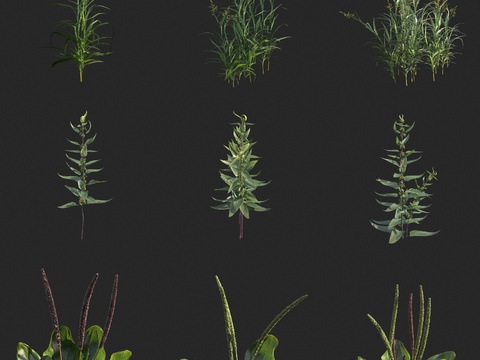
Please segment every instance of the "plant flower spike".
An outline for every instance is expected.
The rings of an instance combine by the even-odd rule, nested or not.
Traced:
[[[223,200],[212,198],[222,203],[216,206],[212,206],[213,209],[222,210],[228,210],[230,218],[239,210],[239,223],[240,231],[239,238],[243,239],[243,225],[244,217],[249,219],[250,211],[257,211],[261,212],[270,210],[260,205],[263,201],[258,200],[253,193],[258,187],[267,185],[270,181],[266,182],[254,179],[260,173],[249,174],[258,161],[259,157],[252,154],[252,148],[255,143],[248,138],[251,130],[246,125],[254,125],[247,122],[247,115],[238,115],[234,112],[235,116],[239,118],[240,122],[231,125],[236,125],[233,132],[234,140],[230,141],[228,146],[224,147],[231,152],[227,156],[227,160],[220,161],[229,167],[223,171],[231,174],[230,175],[220,172],[220,177],[228,186],[215,190],[227,191],[227,198]]]
[[[85,67],[91,64],[104,62],[100,58],[110,55],[113,52],[102,50],[106,47],[111,48],[107,40],[109,37],[99,35],[98,30],[111,23],[102,21],[98,18],[106,13],[98,12],[97,9],[110,10],[108,7],[96,4],[94,0],[66,0],[66,3],[55,3],[54,5],[66,8],[72,11],[76,20],[63,20],[57,23],[57,27],[64,28],[66,32],[62,31],[53,31],[50,37],[57,35],[64,39],[62,46],[50,46],[56,49],[60,50],[60,58],[52,63],[52,68],[61,63],[71,61],[75,62],[79,70],[80,82],[83,82],[83,72]],[[112,29],[112,35],[110,39],[114,38]]]
[[[387,0],[387,12],[373,19],[371,23],[365,22],[355,13],[340,12],[347,18],[356,20],[374,36],[370,43],[373,49],[378,52],[378,60],[386,65],[387,70],[395,82],[398,74],[402,73],[405,79],[405,84],[408,85],[408,78],[411,82],[415,80],[419,67],[423,65],[431,69],[433,82],[440,68],[442,73],[448,67],[458,53],[454,51],[457,42],[463,43],[464,34],[458,29],[458,25],[451,25],[451,21],[456,12],[456,7],[449,7],[447,0],[429,0],[422,8],[419,0]]]
[[[78,149],[65,151],[69,152],[66,154],[67,159],[77,166],[77,168],[73,167],[67,161],[67,165],[74,175],[67,176],[58,174],[62,179],[74,181],[78,187],[65,186],[71,193],[77,197],[77,202],[69,202],[58,207],[63,209],[78,206],[80,206],[82,218],[81,233],[81,239],[83,239],[84,229],[84,205],[95,204],[102,204],[110,201],[113,199],[103,200],[96,199],[89,195],[88,186],[95,184],[107,182],[104,180],[99,180],[87,179],[91,173],[95,173],[100,171],[104,168],[89,168],[89,166],[101,160],[98,159],[87,161],[87,157],[89,153],[97,152],[87,148],[96,139],[96,134],[89,138],[85,138],[90,131],[92,126],[90,121],[87,121],[87,110],[84,115],[80,117],[80,123],[75,126],[70,122],[71,128],[80,136],[80,142],[78,142],[67,139],[71,144],[76,145]],[[67,154],[70,153],[78,154],[79,160],[72,157]]]
[[[94,360],[106,360],[106,352],[104,347],[112,322],[115,309],[118,287],[118,275],[115,275],[108,314],[103,331],[98,325],[94,325],[86,330],[86,325],[90,303],[93,291],[99,275],[95,274],[87,289],[83,302],[80,319],[78,340],[78,344],[75,344],[70,329],[66,326],[59,325],[59,322],[53,296],[49,282],[44,269],[41,269],[42,277],[54,327],[48,347],[41,356],[27,344],[19,342],[17,348],[17,360],[73,360],[77,359]],[[129,350],[112,353],[110,360],[129,360],[132,354]]]
[[[385,198],[392,198],[397,200],[383,201],[376,200],[378,203],[386,207],[385,212],[394,212],[394,217],[390,220],[384,220],[380,221],[374,220],[370,221],[371,225],[376,229],[390,234],[389,243],[392,244],[403,238],[418,236],[431,236],[437,234],[439,231],[432,232],[408,229],[411,224],[418,224],[427,217],[428,212],[424,210],[431,205],[421,205],[420,203],[425,199],[431,196],[426,190],[436,178],[437,172],[432,168],[431,172],[427,171],[428,176],[425,173],[417,175],[406,175],[406,170],[408,165],[419,160],[421,155],[414,159],[408,159],[410,155],[421,153],[420,151],[412,150],[406,150],[406,145],[410,136],[409,132],[413,129],[414,124],[410,126],[406,124],[403,115],[393,125],[394,132],[397,134],[396,139],[396,143],[400,149],[385,150],[388,152],[387,158],[381,158],[394,165],[399,171],[393,174],[394,181],[380,179],[376,179],[379,183],[394,190],[394,192],[376,194]],[[409,187],[408,185],[413,179],[415,183],[415,187]]]
[[[274,50],[280,50],[279,42],[290,37],[276,37],[275,35],[279,27],[276,22],[280,5],[276,6],[273,0],[234,0],[230,6],[220,9],[210,0],[210,9],[219,27],[218,40],[209,39],[215,48],[210,51],[216,55],[212,62],[222,63],[224,80],[234,86],[243,78],[248,78],[251,82],[257,77],[254,67],[259,60],[263,74],[265,70],[265,62],[269,71],[271,55]]]
[[[395,296],[391,323],[388,337],[378,322],[369,314],[367,315],[377,330],[386,348],[386,352],[381,356],[381,360],[422,360],[426,346],[430,328],[431,308],[431,298],[428,298],[427,307],[425,311],[425,303],[423,289],[420,284],[420,301],[419,316],[417,334],[414,331],[413,306],[413,294],[410,294],[408,318],[411,346],[411,352],[409,352],[403,343],[399,340],[395,339],[395,331],[399,300],[399,287],[397,283],[395,290]],[[454,360],[456,356],[455,352],[451,351],[441,353],[431,356],[426,360]],[[367,360],[358,355],[357,360]]]

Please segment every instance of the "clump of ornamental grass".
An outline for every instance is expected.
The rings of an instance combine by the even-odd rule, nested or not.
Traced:
[[[418,237],[433,236],[440,231],[431,232],[411,229],[411,225],[417,225],[426,218],[428,213],[425,209],[431,205],[422,205],[424,200],[432,196],[426,192],[427,188],[432,185],[432,181],[437,179],[437,173],[432,167],[432,171],[426,171],[427,174],[407,175],[406,172],[408,165],[419,160],[421,156],[409,159],[412,155],[421,153],[421,151],[413,150],[406,150],[406,144],[410,137],[410,132],[413,128],[414,124],[410,125],[406,124],[402,114],[392,127],[396,135],[396,143],[399,149],[394,149],[386,150],[388,154],[386,158],[381,158],[396,167],[398,171],[393,174],[393,180],[376,179],[379,183],[393,190],[393,192],[383,193],[375,193],[378,195],[390,201],[376,201],[387,208],[383,211],[395,214],[392,219],[379,221],[375,220],[370,221],[371,225],[376,229],[390,234],[389,243],[392,244],[400,240],[409,237]],[[410,186],[413,181],[415,186]]]
[[[53,322],[54,329],[50,337],[50,342],[47,348],[41,356],[27,344],[20,342],[17,347],[17,360],[52,360],[75,359],[106,360],[106,352],[104,346],[108,336],[111,326],[115,309],[118,289],[118,275],[115,275],[107,318],[103,331],[98,325],[94,325],[87,329],[86,326],[91,299],[93,291],[99,276],[97,272],[89,284],[86,292],[81,310],[78,339],[78,343],[76,344],[68,327],[60,325],[52,292],[45,270],[41,269],[42,277],[47,299]],[[110,360],[128,360],[132,354],[129,350],[112,353]]]
[[[389,332],[388,336],[378,322],[369,313],[367,315],[377,330],[386,348],[386,352],[381,357],[382,360],[422,360],[425,352],[430,328],[431,312],[432,305],[431,298],[428,297],[426,309],[424,295],[422,286],[420,284],[419,317],[416,335],[414,329],[413,302],[413,294],[410,294],[408,313],[408,319],[411,347],[410,353],[400,340],[395,339],[395,330],[398,311],[399,299],[399,287],[397,283],[395,290],[394,304]],[[451,351],[441,353],[431,356],[426,360],[454,360],[456,356],[455,352]],[[367,360],[358,355],[357,360]]]
[[[256,179],[260,172],[253,174],[251,172],[258,161],[259,157],[252,154],[252,148],[255,143],[249,139],[250,129],[247,125],[254,125],[251,123],[247,123],[247,115],[238,115],[234,112],[235,116],[237,116],[241,121],[234,124],[233,138],[225,148],[231,153],[227,155],[227,160],[220,161],[229,167],[220,171],[220,176],[227,186],[215,190],[227,192],[227,198],[223,199],[212,198],[222,203],[211,208],[221,210],[227,210],[230,218],[239,211],[239,223],[240,231],[239,238],[243,239],[243,227],[244,217],[249,219],[251,211],[265,212],[269,209],[259,205],[267,200],[257,200],[253,192],[259,187],[267,185],[270,181],[266,182],[262,181]]]
[[[110,201],[113,199],[102,200],[93,198],[89,193],[87,187],[95,184],[107,182],[104,180],[100,180],[90,179],[90,174],[99,172],[104,168],[91,168],[90,166],[101,160],[99,159],[87,160],[88,154],[98,152],[87,147],[95,140],[96,134],[91,137],[87,137],[91,130],[92,126],[91,122],[87,118],[87,112],[81,117],[78,125],[73,125],[70,121],[70,126],[79,137],[80,141],[67,140],[78,148],[66,151],[67,165],[74,175],[65,175],[57,174],[63,179],[76,182],[76,187],[65,185],[66,188],[76,197],[76,201],[69,202],[58,207],[62,209],[79,206],[81,210],[81,239],[83,239],[84,231],[84,206],[92,204],[102,204]],[[68,153],[77,154],[78,158],[71,157]]]
[[[58,64],[72,61],[77,65],[81,83],[83,80],[83,73],[85,66],[103,62],[102,58],[112,54],[111,48],[109,40],[113,39],[113,29],[111,36],[106,36],[99,34],[105,26],[111,26],[110,22],[104,22],[99,18],[105,14],[104,10],[110,10],[108,7],[95,3],[95,0],[66,0],[66,3],[55,3],[54,5],[69,9],[73,12],[74,20],[70,19],[59,21],[57,25],[58,30],[52,32],[51,37],[58,36],[64,40],[62,46],[51,46],[54,48],[60,50],[59,56],[60,58],[52,63],[52,69]]]
[[[431,0],[421,7],[420,0],[387,0],[387,12],[373,18],[371,23],[363,21],[358,14],[341,12],[345,17],[356,20],[364,26],[374,37],[369,44],[378,52],[378,60],[385,65],[393,80],[396,81],[396,76],[402,73],[405,79],[405,84],[408,85],[408,79],[412,82],[416,79],[418,69],[424,66],[431,69],[434,82],[439,69],[443,75],[445,70],[459,53],[455,51],[458,42],[462,44],[464,35],[459,29],[458,24],[452,26],[452,19],[456,13],[456,7],[449,6],[447,0]]]
[[[305,294],[294,301],[280,312],[271,322],[266,328],[260,336],[247,350],[244,357],[244,360],[274,360],[274,351],[278,345],[279,341],[275,336],[270,333],[276,325],[284,316],[301,302],[309,296]],[[215,276],[222,301],[225,323],[229,360],[239,360],[235,331],[232,317],[226,295],[225,291],[217,275]]]
[[[280,26],[277,25],[277,18],[281,5],[275,5],[275,0],[234,0],[230,6],[220,8],[210,0],[210,10],[220,28],[216,40],[210,39],[215,49],[211,50],[215,56],[212,61],[221,63],[223,67],[221,74],[226,82],[234,85],[239,83],[241,79],[248,79],[251,83],[256,77],[256,64],[261,63],[262,74],[270,68],[271,55],[276,50],[280,50],[279,43],[288,37],[277,37],[276,33]]]

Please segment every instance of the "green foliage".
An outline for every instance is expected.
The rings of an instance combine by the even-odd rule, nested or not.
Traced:
[[[20,342],[17,347],[17,360],[55,360],[59,359],[68,360],[75,360],[79,359],[92,360],[106,360],[106,352],[103,346],[100,348],[100,342],[103,335],[103,331],[98,325],[92,325],[86,332],[86,340],[82,351],[79,350],[72,337],[70,329],[65,326],[60,326],[62,355],[60,356],[56,342],[56,336],[55,331],[52,332],[48,347],[41,356],[27,344]],[[110,360],[129,360],[132,354],[128,349],[114,353],[110,356]]]
[[[393,125],[394,132],[397,134],[396,139],[396,143],[399,149],[386,150],[388,153],[387,158],[381,158],[394,165],[398,170],[393,175],[394,181],[380,179],[376,179],[379,183],[394,190],[394,192],[382,193],[375,193],[385,198],[390,201],[376,201],[386,207],[385,212],[394,212],[394,217],[390,220],[384,220],[380,221],[374,220],[370,221],[371,225],[376,229],[390,234],[389,243],[392,244],[402,239],[409,237],[420,236],[422,237],[436,235],[439,231],[432,232],[408,229],[411,224],[418,224],[427,217],[428,212],[424,210],[430,206],[421,204],[422,201],[431,196],[426,190],[436,178],[437,173],[432,167],[432,171],[427,171],[428,176],[425,173],[417,175],[406,175],[407,166],[410,164],[419,160],[421,156],[411,159],[410,156],[422,152],[414,150],[406,150],[406,144],[410,137],[410,132],[414,126],[406,124],[403,115]],[[415,186],[409,186],[413,179]]]
[[[100,17],[105,14],[102,10],[110,10],[107,6],[95,4],[95,0],[66,0],[66,3],[55,3],[54,5],[69,9],[74,13],[75,20],[63,20],[57,23],[57,27],[65,30],[61,31],[53,31],[51,36],[56,35],[62,37],[64,41],[62,46],[53,46],[60,51],[60,58],[52,63],[52,68],[61,63],[71,61],[75,62],[79,70],[80,82],[83,82],[83,72],[85,67],[91,64],[103,62],[101,58],[109,55],[113,52],[104,50],[105,46],[111,48],[108,39],[113,37],[113,30],[111,37],[102,36],[98,33],[99,29],[112,24],[100,20]]]
[[[399,296],[399,287],[397,283],[395,290],[394,304],[390,329],[388,338],[383,329],[375,319],[369,314],[367,315],[377,330],[386,348],[386,352],[381,356],[381,360],[422,360],[426,346],[430,328],[431,310],[431,298],[428,298],[426,310],[423,289],[420,284],[420,296],[419,317],[417,331],[416,335],[414,331],[413,306],[413,294],[410,294],[408,317],[409,328],[411,343],[411,351],[410,353],[401,341],[394,338],[395,334],[396,321],[398,312]],[[452,351],[449,351],[431,356],[426,360],[455,360],[456,354]],[[367,360],[359,356],[356,360]]]
[[[303,295],[289,305],[278,314],[267,327],[261,335],[247,350],[245,354],[244,360],[274,360],[274,351],[278,344],[278,339],[270,333],[277,323],[291,310],[307,297],[307,295]],[[217,275],[216,277],[217,285],[220,293],[223,307],[225,322],[227,342],[229,356],[229,360],[238,360],[238,352],[233,321],[228,303],[224,289]]]
[[[106,354],[104,346],[110,330],[115,308],[118,286],[118,275],[115,276],[110,303],[110,307],[104,329],[105,331],[95,324],[86,330],[86,325],[91,297],[99,274],[95,274],[87,289],[82,307],[80,320],[78,345],[74,342],[70,329],[66,326],[60,326],[50,285],[47,278],[45,271],[41,269],[43,281],[54,325],[54,329],[50,337],[50,341],[48,346],[41,356],[27,344],[19,342],[17,348],[17,360],[106,360]],[[132,354],[128,349],[111,354],[110,360],[129,360]]]
[[[213,209],[222,210],[228,210],[230,218],[239,210],[240,238],[243,238],[243,217],[249,219],[251,210],[260,212],[270,210],[260,205],[263,201],[258,200],[253,193],[257,188],[268,184],[270,182],[265,182],[255,179],[259,173],[253,174],[250,173],[258,161],[259,157],[252,154],[252,148],[255,143],[249,139],[250,130],[246,125],[254,125],[247,122],[247,115],[238,115],[234,113],[241,121],[233,124],[235,127],[233,133],[234,139],[229,142],[228,146],[224,147],[231,152],[227,156],[227,160],[220,161],[229,167],[220,171],[220,177],[228,186],[215,190],[227,191],[227,198],[222,200],[214,198],[213,199],[222,203],[216,206],[212,206]]]
[[[58,207],[63,209],[78,206],[82,208],[82,225],[81,238],[83,238],[84,217],[83,206],[90,204],[102,204],[110,201],[112,199],[104,200],[96,199],[89,195],[88,186],[106,182],[106,180],[100,180],[88,179],[89,174],[100,172],[103,168],[90,168],[90,166],[101,160],[98,159],[87,161],[87,154],[97,152],[87,147],[96,139],[96,134],[88,139],[87,136],[90,133],[92,126],[91,122],[86,120],[87,114],[87,110],[84,115],[80,117],[80,121],[78,125],[74,125],[70,122],[71,127],[80,138],[80,142],[66,139],[72,144],[79,148],[67,151],[66,157],[72,163],[67,165],[74,175],[59,175],[62,179],[74,181],[78,187],[64,186],[77,198],[77,202],[69,202]],[[78,154],[78,159],[67,154],[69,153]]]
[[[449,7],[447,0],[431,0],[421,7],[420,0],[387,0],[387,7],[388,11],[373,19],[371,23],[365,22],[355,13],[348,13],[340,12],[345,16],[359,22],[374,36],[371,45],[379,53],[378,60],[386,65],[387,69],[394,81],[396,81],[396,75],[402,73],[405,79],[405,84],[408,85],[408,79],[413,82],[416,77],[419,66],[425,65],[431,69],[433,81],[440,68],[443,75],[445,69],[451,64],[458,53],[454,51],[457,42],[463,43],[464,34],[459,30],[458,25],[451,25],[451,20],[455,15],[457,7]]]
[[[214,61],[223,64],[223,79],[234,86],[243,78],[247,78],[252,82],[256,77],[255,64],[260,61],[263,75],[265,69],[265,62],[269,71],[271,55],[274,50],[280,50],[279,43],[289,37],[276,37],[276,33],[279,28],[276,24],[280,5],[276,6],[273,0],[234,0],[230,6],[221,9],[210,0],[210,9],[219,27],[218,40],[210,39],[214,47],[212,51],[215,55]]]

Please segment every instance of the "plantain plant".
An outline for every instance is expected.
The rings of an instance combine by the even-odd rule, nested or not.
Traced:
[[[63,179],[73,181],[77,184],[77,187],[65,186],[78,200],[66,203],[58,207],[63,209],[73,207],[80,206],[82,222],[81,223],[81,239],[83,239],[84,229],[84,211],[83,206],[91,204],[102,204],[111,201],[111,199],[103,200],[96,199],[92,197],[87,189],[88,186],[106,182],[106,180],[100,180],[88,179],[90,174],[100,172],[104,168],[90,168],[90,166],[101,160],[97,159],[87,161],[87,154],[97,152],[87,147],[95,140],[96,134],[91,137],[87,137],[91,130],[92,126],[91,122],[87,118],[87,110],[84,115],[80,117],[80,121],[78,125],[73,125],[70,121],[70,126],[80,138],[80,141],[74,141],[67,139],[71,144],[77,146],[77,149],[67,150],[66,157],[72,164],[67,163],[68,168],[73,172],[73,175],[65,175],[57,174]],[[78,154],[78,159],[71,157],[68,153]]]
[[[56,27],[60,29],[52,32],[51,37],[56,36],[60,36],[63,40],[62,46],[51,46],[54,48],[60,50],[60,58],[52,63],[52,68],[61,63],[72,61],[77,64],[81,83],[83,80],[83,73],[85,66],[103,62],[102,58],[112,54],[111,48],[109,40],[113,39],[113,27],[111,36],[104,36],[99,34],[99,30],[106,26],[112,26],[109,22],[101,21],[100,17],[105,14],[104,10],[110,10],[108,7],[95,3],[95,0],[66,0],[66,3],[55,3],[54,5],[66,8],[72,11],[74,15],[74,20],[71,19],[59,21]]]
[[[239,115],[234,112],[235,116],[239,118],[240,122],[234,123],[233,138],[225,148],[230,150],[226,160],[220,161],[229,167],[220,171],[220,176],[227,186],[215,190],[223,191],[227,191],[227,198],[222,200],[214,198],[213,199],[222,203],[220,205],[212,206],[213,209],[222,210],[228,210],[230,218],[239,210],[239,223],[240,231],[239,238],[243,239],[243,227],[244,217],[249,219],[250,215],[250,211],[257,211],[261,212],[269,210],[269,209],[259,205],[267,200],[262,201],[257,199],[253,192],[259,187],[267,185],[270,181],[266,182],[255,179],[259,173],[253,174],[250,173],[258,161],[259,157],[252,154],[252,148],[255,143],[249,139],[250,129],[247,125],[254,125],[251,123],[247,123],[247,115]]]
[[[109,309],[105,325],[103,331],[98,325],[94,325],[86,329],[87,320],[91,297],[99,275],[95,274],[87,289],[81,310],[78,340],[78,345],[74,341],[70,329],[66,326],[60,326],[52,292],[45,270],[41,269],[43,282],[53,322],[54,329],[50,337],[50,341],[48,346],[41,356],[27,344],[20,342],[17,347],[17,360],[68,360],[84,359],[87,360],[106,360],[106,352],[104,347],[112,322],[115,309],[118,287],[118,275],[115,275]],[[132,354],[129,350],[112,353],[110,360],[128,360]]]
[[[417,75],[418,69],[422,66],[430,67],[433,81],[440,68],[442,75],[445,69],[452,63],[455,56],[459,54],[455,49],[458,43],[463,44],[464,35],[459,29],[458,25],[452,25],[451,21],[456,13],[456,7],[449,6],[447,0],[431,0],[421,7],[420,0],[387,0],[387,12],[373,19],[371,23],[363,21],[358,14],[341,12],[346,17],[357,21],[365,27],[373,36],[371,45],[378,53],[378,60],[384,63],[393,80],[396,81],[396,76],[402,73],[405,79],[405,84],[408,85],[408,79],[413,82]]]
[[[431,310],[431,298],[428,298],[426,310],[424,295],[422,286],[420,284],[419,317],[417,331],[416,335],[414,331],[413,302],[413,294],[410,294],[408,313],[408,318],[411,346],[411,351],[409,352],[403,343],[399,340],[395,339],[395,331],[399,300],[399,287],[397,283],[395,290],[394,304],[393,309],[389,334],[388,336],[378,322],[369,313],[367,315],[377,330],[386,348],[386,352],[381,357],[382,360],[422,360],[424,355],[428,338],[430,328]],[[426,360],[453,360],[456,356],[455,352],[451,351],[441,353],[431,356]],[[367,360],[358,355],[357,360]]]
[[[426,171],[427,175],[425,173],[416,175],[406,175],[407,166],[419,160],[421,156],[411,159],[410,156],[422,152],[415,150],[406,150],[406,144],[410,137],[410,132],[413,128],[414,124],[410,125],[406,124],[402,114],[392,127],[396,135],[396,142],[398,149],[385,150],[388,152],[387,158],[381,158],[394,165],[398,171],[393,174],[394,181],[381,179],[377,179],[378,182],[387,187],[394,190],[394,192],[382,193],[375,193],[378,195],[390,201],[381,201],[377,199],[378,203],[386,207],[385,212],[394,212],[393,219],[380,221],[376,220],[370,220],[371,225],[376,229],[390,234],[389,243],[392,244],[402,239],[415,236],[419,237],[432,236],[438,233],[439,231],[434,232],[415,230],[410,229],[411,224],[418,224],[427,217],[428,212],[424,210],[430,206],[421,204],[425,199],[430,198],[431,194],[426,192],[427,188],[432,185],[432,181],[437,179],[437,173],[432,167],[432,171]],[[416,186],[409,186],[413,181]]]
[[[274,351],[278,345],[279,341],[275,336],[270,333],[277,323],[291,310],[308,297],[309,296],[305,294],[291,303],[278,314],[267,327],[261,335],[247,350],[244,357],[244,360],[274,360]],[[238,360],[238,354],[237,345],[233,321],[228,303],[224,289],[217,275],[215,276],[222,302],[224,315],[228,350],[229,356],[229,360]]]
[[[279,28],[276,24],[278,15],[281,5],[275,5],[275,0],[233,0],[233,4],[227,7],[220,8],[210,0],[210,10],[218,25],[219,29],[217,40],[210,39],[214,49],[210,51],[215,55],[213,61],[221,63],[223,67],[222,72],[225,81],[233,86],[239,83],[241,79],[246,78],[252,81],[256,78],[255,64],[261,63],[262,74],[270,68],[271,56],[274,50],[280,50],[279,43],[290,36],[277,37],[276,33]]]

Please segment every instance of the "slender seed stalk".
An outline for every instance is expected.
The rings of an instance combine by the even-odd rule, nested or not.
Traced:
[[[113,318],[115,310],[117,296],[118,290],[118,274],[116,274],[114,278],[113,286],[112,290],[110,303],[109,310],[106,320],[104,328],[104,332],[101,340],[99,348],[103,347],[110,331]]]
[[[301,302],[308,297],[307,293],[294,301],[281,311],[269,324],[261,335],[253,352],[252,359],[255,359],[259,352],[267,336],[283,317],[294,308]]]
[[[235,332],[233,320],[224,288],[223,287],[218,276],[215,277],[220,294],[224,316],[225,323],[225,327],[227,342],[227,347],[229,355],[229,360],[238,360],[238,351]]]
[[[411,353],[413,357],[413,360],[415,359],[415,350],[416,352],[415,343],[414,325],[413,312],[413,294],[414,293],[410,294],[409,306],[408,317],[409,327],[411,346]]]
[[[81,352],[83,349],[85,337],[86,326],[91,298],[93,294],[94,289],[99,276],[97,272],[89,284],[86,292],[83,303],[81,313],[79,325],[79,343],[78,347]]]
[[[61,338],[60,327],[58,317],[54,300],[52,292],[45,270],[41,267],[41,272],[45,291],[53,323],[54,329],[56,336],[57,349],[58,349],[60,360],[62,360],[62,353]]]

